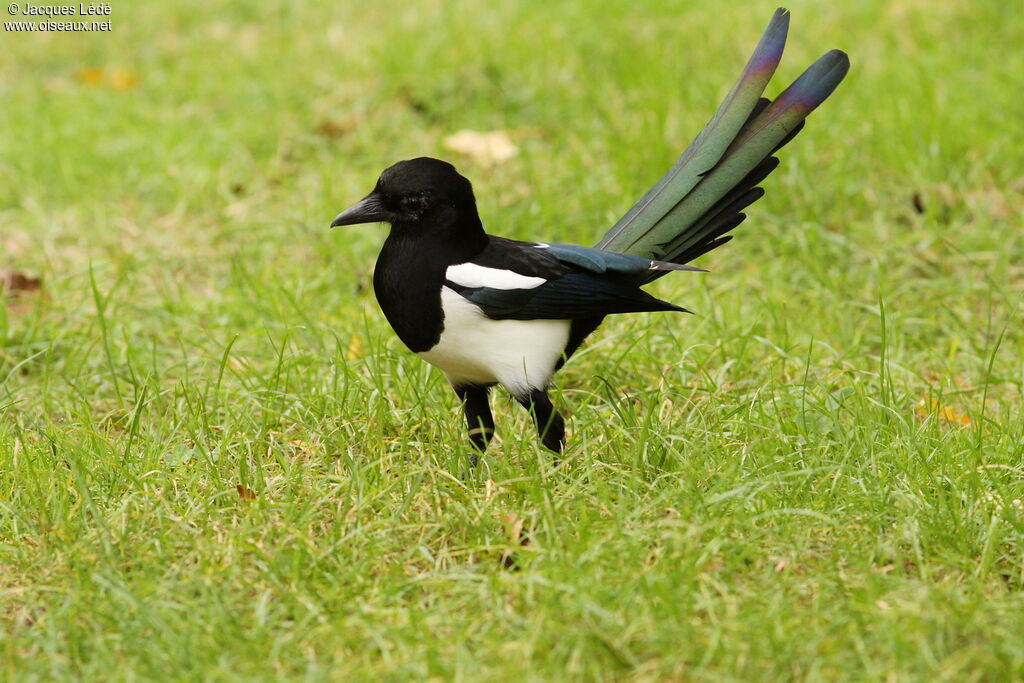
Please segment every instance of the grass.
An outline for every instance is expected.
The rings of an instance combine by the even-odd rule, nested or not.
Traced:
[[[1024,170],[1019,141],[1022,16],[1010,3],[900,0],[844,6],[795,1],[789,51],[771,92],[830,46],[851,53],[852,73],[791,148],[734,242],[701,260],[713,273],[662,279],[655,292],[699,312],[697,316],[637,315],[612,319],[559,376],[558,403],[569,414],[570,446],[559,468],[537,444],[525,414],[506,397],[495,401],[500,439],[479,468],[465,475],[468,452],[455,399],[437,373],[401,348],[377,309],[368,283],[382,228],[325,229],[330,217],[370,189],[381,167],[423,153],[453,158],[475,184],[485,225],[503,236],[592,244],[681,151],[731,83],[775,5],[590,2],[266,3],[112,3],[111,34],[6,34],[0,72],[0,267],[43,276],[43,292],[0,304],[0,671],[16,680],[453,679],[776,679],[1003,680],[1024,677],[1024,428],[1021,421]],[[444,136],[465,129],[509,131],[521,153],[490,167],[444,149]]]

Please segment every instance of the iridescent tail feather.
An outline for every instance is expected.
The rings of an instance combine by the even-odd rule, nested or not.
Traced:
[[[817,60],[772,102],[761,96],[782,56],[789,24],[789,11],[781,8],[776,11],[740,77],[706,125],[671,168],[599,241],[596,247],[668,262],[685,263],[732,239],[727,233],[744,220],[743,209],[764,194],[757,185],[779,164],[773,154],[792,139],[802,128],[806,117],[832,93],[850,69],[847,54],[833,49]],[[664,273],[652,272],[648,281]]]

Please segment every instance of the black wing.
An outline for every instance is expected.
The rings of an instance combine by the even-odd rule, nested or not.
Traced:
[[[489,286],[481,282],[467,283],[448,278],[444,284],[477,305],[491,319],[590,319],[617,313],[649,311],[686,311],[681,307],[658,299],[643,291],[635,284],[653,270],[694,270],[674,264],[663,264],[639,257],[586,247],[521,242],[492,237],[487,248],[470,263],[492,271],[503,271],[527,278],[540,279],[541,283],[527,282],[524,287]]]

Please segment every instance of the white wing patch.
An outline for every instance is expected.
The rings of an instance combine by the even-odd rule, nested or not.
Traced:
[[[545,278],[527,276],[508,270],[486,267],[470,263],[463,263],[448,267],[446,271],[446,279],[463,287],[472,288],[484,287],[507,290],[514,289],[530,289],[538,287],[546,282]]]

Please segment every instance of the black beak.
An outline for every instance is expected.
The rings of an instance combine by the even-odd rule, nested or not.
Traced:
[[[379,222],[390,222],[392,215],[383,205],[379,196],[374,192],[372,192],[357,203],[336,216],[332,222],[330,227]]]

